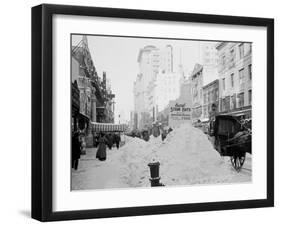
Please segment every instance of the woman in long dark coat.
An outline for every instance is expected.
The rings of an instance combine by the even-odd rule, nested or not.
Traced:
[[[106,146],[107,140],[103,134],[101,134],[99,139],[98,141],[99,145],[98,143],[98,149],[96,154],[96,158],[97,158],[101,161],[105,161],[106,159]]]
[[[78,169],[78,165],[81,153],[81,143],[79,139],[79,132],[75,131],[72,137],[72,169],[73,167],[76,171]]]

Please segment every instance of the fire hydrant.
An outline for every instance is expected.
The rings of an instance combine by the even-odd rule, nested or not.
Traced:
[[[149,163],[148,165],[150,168],[150,174],[151,178],[149,179],[151,184],[151,187],[159,186],[163,186],[165,185],[160,182],[161,177],[160,179],[159,175],[159,171],[160,163],[158,162],[151,162],[153,163]]]

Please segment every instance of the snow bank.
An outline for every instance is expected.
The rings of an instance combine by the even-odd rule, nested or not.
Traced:
[[[230,183],[251,181],[251,161],[249,165],[249,157],[247,157],[246,162],[249,166],[250,171],[237,173],[232,167],[228,157],[222,158],[214,148],[204,133],[200,130],[191,126],[190,124],[183,124],[168,134],[166,139],[163,143],[160,136],[156,138],[152,136],[148,142],[138,138],[125,137],[125,145],[118,150],[115,148],[106,152],[108,156],[106,162],[93,161],[96,162],[81,166],[85,170],[80,173],[74,171],[73,189],[111,188],[134,187],[150,187],[149,179],[150,175],[148,164],[152,161],[160,161],[160,172],[161,182],[167,186],[172,185],[214,184],[219,183]]]
[[[230,163],[227,158],[222,158],[214,148],[204,133],[200,130],[191,126],[190,124],[184,124],[174,130],[169,134],[163,143],[160,136],[156,138],[151,136],[149,141],[147,142],[137,138],[126,137],[126,145],[119,150],[119,154],[111,161],[121,161],[122,180],[131,187],[150,186],[149,179],[150,175],[149,170],[148,163],[154,160],[160,162],[160,170],[161,182],[167,185],[208,184],[238,182],[250,181],[249,175],[240,174],[233,170]]]
[[[126,137],[126,142],[124,146],[117,151],[115,153],[110,160],[112,162],[118,163],[120,167],[120,175],[124,183],[128,184],[129,187],[137,187],[150,186],[149,179],[149,169],[147,165],[153,158],[154,154],[158,148],[161,143],[159,143],[159,139],[152,138],[149,142],[143,140],[138,138]]]
[[[188,124],[186,124],[172,132],[164,143],[159,149],[158,156],[162,165],[161,169],[163,182],[170,185],[188,184],[217,183],[226,182],[229,178],[229,168],[224,161],[215,150],[205,134],[200,130],[195,128]]]

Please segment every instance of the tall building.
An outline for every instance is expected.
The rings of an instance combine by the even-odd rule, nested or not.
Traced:
[[[157,97],[159,94],[159,89],[156,89],[160,76],[163,80],[164,75],[173,75],[173,49],[171,45],[168,45],[161,49],[151,45],[148,45],[141,49],[139,53],[137,61],[139,65],[139,73],[134,84],[134,110],[136,115],[137,123],[136,128],[141,129],[149,126],[152,122],[156,120],[158,110],[157,107]]]
[[[219,59],[219,65],[218,69],[219,73],[219,85],[220,89],[219,96],[219,112],[228,112],[232,111],[241,110],[245,108],[251,108],[252,102],[252,43],[243,43],[219,42],[216,47],[218,51]]]
[[[170,100],[176,100],[180,95],[181,82],[182,76],[181,74],[177,72],[172,72],[174,73],[160,73],[158,74],[154,84],[155,84],[155,101],[154,105],[158,112],[162,111],[168,105]]]
[[[135,128],[134,127],[135,115],[134,111],[130,111],[130,115],[129,126],[129,130],[134,130]]]
[[[216,66],[218,63],[218,55],[216,47],[217,42],[200,41],[198,45],[199,51],[199,63],[205,66]],[[212,78],[208,78],[209,80],[208,82],[213,80]]]
[[[143,127],[146,122],[145,123],[144,118],[141,118],[141,113],[142,115],[145,111],[146,113],[145,104],[145,96],[143,76],[142,74],[138,74],[135,82],[134,83],[134,91],[133,89],[134,95],[134,110],[135,114],[134,127],[136,129]]]

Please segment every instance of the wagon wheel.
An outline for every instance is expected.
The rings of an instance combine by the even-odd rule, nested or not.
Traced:
[[[240,155],[235,155],[231,156],[231,161],[232,165],[235,169],[235,170],[239,172],[241,169],[245,161],[245,157],[246,153],[244,153]]]

